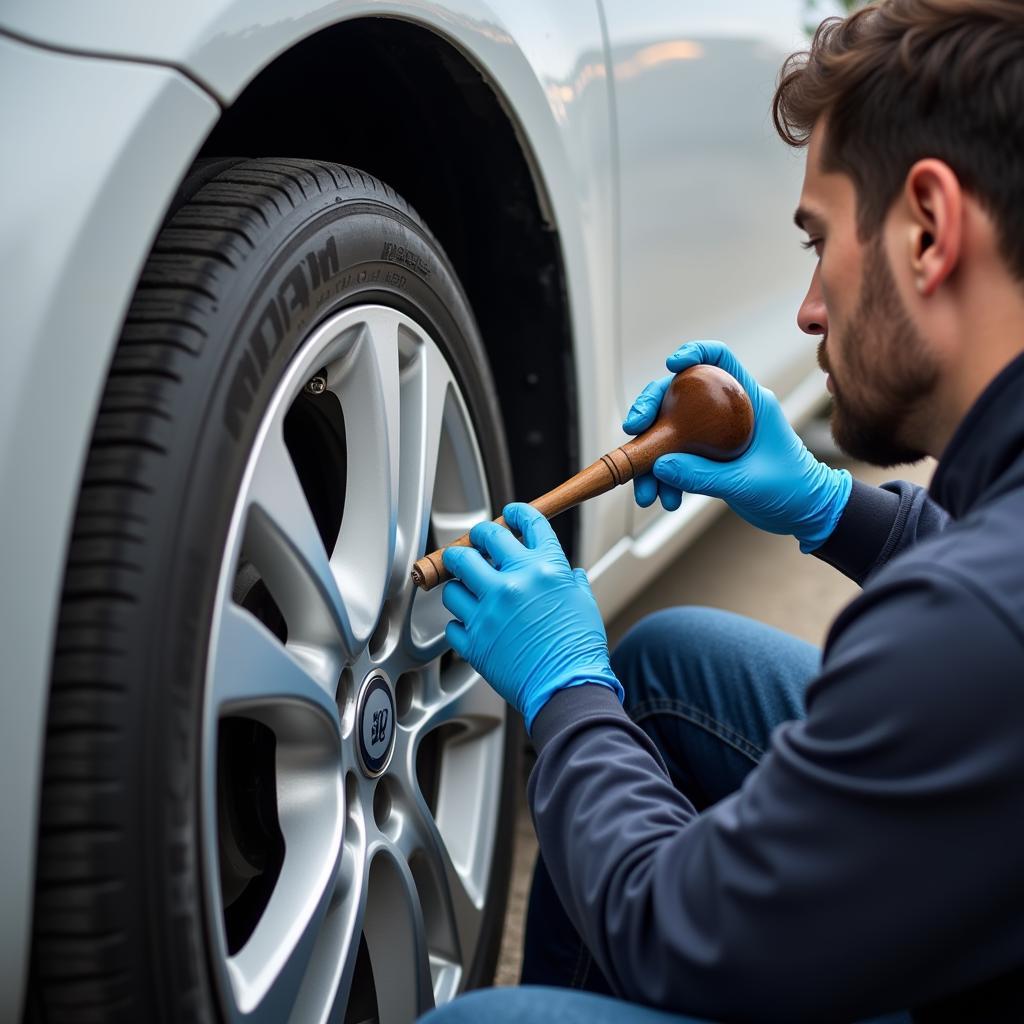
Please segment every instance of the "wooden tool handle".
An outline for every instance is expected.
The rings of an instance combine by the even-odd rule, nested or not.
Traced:
[[[571,508],[589,498],[613,489],[617,485],[632,479],[634,472],[628,457],[622,446],[594,463],[564,483],[529,504],[549,519]],[[412,577],[415,584],[423,590],[429,590],[450,578],[450,574],[443,565],[442,558],[445,548],[441,548],[426,555],[415,563],[412,569]],[[470,546],[469,533],[463,535],[446,546]],[[503,516],[495,520],[498,525],[507,526]]]
[[[753,413],[748,397],[735,379],[717,367],[702,364],[677,373],[663,399],[658,419],[647,431],[605,455],[569,480],[529,503],[548,519],[649,471],[659,456],[673,452],[696,454],[719,461],[728,461],[741,455],[749,445],[753,429]],[[451,577],[442,562],[444,547],[419,558],[412,568],[413,582],[422,589],[429,590]],[[470,546],[469,534],[465,534],[446,546]],[[494,521],[506,526],[503,516]]]

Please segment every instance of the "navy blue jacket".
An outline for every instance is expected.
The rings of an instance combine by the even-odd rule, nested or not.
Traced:
[[[992,382],[956,431],[927,492],[902,482],[879,488],[856,484],[841,521],[819,555],[863,585],[862,593],[839,615],[827,638],[821,672],[806,692],[807,718],[777,728],[769,751],[738,792],[699,814],[670,781],[650,739],[629,719],[607,687],[583,686],[558,692],[535,719],[532,736],[539,756],[530,780],[530,802],[543,855],[563,904],[614,989],[627,999],[719,1021],[850,1021],[909,1006],[918,1021],[1024,1022],[1024,360],[1021,356]]]

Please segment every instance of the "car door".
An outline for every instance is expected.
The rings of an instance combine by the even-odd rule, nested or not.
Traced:
[[[664,359],[681,341],[716,337],[729,343],[757,378],[785,397],[813,368],[814,346],[796,327],[795,314],[812,269],[808,256],[800,250],[791,219],[799,192],[803,159],[780,142],[772,127],[769,102],[783,57],[807,41],[802,0],[747,0],[683,2],[672,0],[603,0],[614,93],[619,167],[619,304],[623,410],[649,379],[665,372]],[[634,533],[649,524],[656,511],[636,509]]]

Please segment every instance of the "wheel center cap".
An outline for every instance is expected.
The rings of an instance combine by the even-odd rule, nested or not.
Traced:
[[[372,777],[379,776],[386,769],[393,751],[396,731],[395,726],[395,706],[387,676],[379,670],[375,670],[364,679],[358,698],[356,723],[357,743],[360,763],[365,775]]]

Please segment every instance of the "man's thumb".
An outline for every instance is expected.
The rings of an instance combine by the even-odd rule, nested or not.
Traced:
[[[720,496],[722,486],[725,482],[725,465],[696,455],[674,453],[660,457],[654,462],[653,473],[657,479],[684,492]]]

